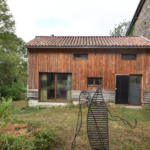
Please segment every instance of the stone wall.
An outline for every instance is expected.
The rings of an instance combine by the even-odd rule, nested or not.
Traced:
[[[150,40],[150,0],[146,0],[145,4],[144,4],[142,9],[137,20],[135,24],[135,26],[133,34],[135,36],[142,36]]]

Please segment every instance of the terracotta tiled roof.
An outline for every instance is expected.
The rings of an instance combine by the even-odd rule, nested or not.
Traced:
[[[150,47],[150,42],[146,40],[141,37],[137,36],[132,37],[130,36],[92,36],[36,36],[34,39],[24,45],[24,47],[28,48],[29,47]]]

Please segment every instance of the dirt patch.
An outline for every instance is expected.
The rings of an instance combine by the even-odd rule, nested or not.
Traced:
[[[23,134],[24,135],[30,135],[30,133],[31,133],[39,128],[39,126],[33,126],[29,124],[8,124],[8,125],[4,127],[0,126],[0,133],[8,134],[17,135]]]

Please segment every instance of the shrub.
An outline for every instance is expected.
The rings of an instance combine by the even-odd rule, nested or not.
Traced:
[[[1,92],[1,96],[4,97],[8,98],[11,97],[12,97],[13,100],[17,100],[22,99],[22,95],[23,97],[22,93],[24,88],[23,89],[23,84],[19,79],[17,82],[13,82],[11,87],[7,86],[3,86],[0,88]]]
[[[35,147],[38,149],[51,149],[57,142],[56,138],[56,134],[51,130],[45,129],[41,130],[43,131],[37,132],[34,133],[35,139],[34,144],[35,142]]]
[[[0,137],[0,149],[3,150],[7,150],[5,149],[10,150],[22,150],[26,149],[27,150],[31,150],[35,149],[34,142],[33,143],[34,139],[35,138],[30,138],[28,139],[24,137],[23,138],[20,134],[19,136],[17,135],[18,136],[14,135],[7,135],[1,134]]]
[[[44,150],[52,149],[57,143],[57,139],[56,141],[57,136],[52,130],[48,130],[44,129],[40,131],[38,131],[36,132],[29,137],[26,137],[22,135],[4,135],[0,135],[0,149],[3,150],[7,150],[5,149],[12,150],[35,150],[39,149]]]
[[[4,86],[0,87],[1,96],[7,98],[11,96],[11,88],[10,88],[7,86]]]
[[[24,88],[23,84],[19,79],[17,82],[13,82],[11,89],[11,96],[13,100],[17,100],[22,99],[22,95],[23,89]]]

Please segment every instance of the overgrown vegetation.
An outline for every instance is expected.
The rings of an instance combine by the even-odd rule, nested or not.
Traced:
[[[23,110],[19,107],[22,106],[24,102],[18,106],[11,105],[12,101],[12,98],[2,98],[2,102],[0,104],[0,149],[3,150],[7,150],[5,149],[12,150],[35,150],[39,149],[44,150],[51,149],[56,145],[59,143],[60,146],[60,144],[58,140],[58,132],[53,129],[45,128],[41,127],[40,129],[40,122],[29,120],[24,121],[20,119],[19,121],[16,117],[16,112],[19,116],[21,110]],[[46,109],[46,107],[38,107],[36,108],[32,107],[28,107],[21,113],[28,114],[29,114],[41,111]],[[17,132],[21,130],[21,129],[25,130],[26,128],[27,132],[24,131],[20,132],[20,134],[14,132]],[[15,110],[11,108],[14,108],[18,111],[15,111],[15,115],[13,112]],[[7,117],[10,116],[9,118]]]
[[[129,36],[134,36],[135,24],[136,23],[134,23],[130,31]]]
[[[46,150],[51,149],[56,145],[58,144],[57,137],[58,136],[53,130],[47,129],[41,129],[43,130],[35,131],[32,135],[28,136],[24,136],[23,132],[21,135],[9,135],[1,134],[0,137],[0,149],[3,150],[35,150],[39,149],[42,150]]]
[[[109,120],[109,130],[110,150],[129,150],[133,149],[140,150],[146,149],[146,150],[150,149],[149,140],[150,142],[150,127],[149,129],[150,123],[150,110],[139,109],[139,110],[130,109],[120,106],[112,105],[108,107],[113,116],[119,116],[128,121],[134,126],[134,119],[137,119],[137,129],[132,129],[128,126],[124,125],[123,122],[119,121],[118,122]],[[77,106],[68,106],[59,106],[51,107],[37,111],[31,111],[27,113],[19,113],[17,119],[12,123],[17,124],[31,123],[31,125],[37,126],[38,121],[41,125],[37,131],[47,130],[47,129],[53,132],[56,143],[54,140],[54,144],[51,149],[55,150],[66,149],[66,150],[71,148],[71,144],[74,138],[79,109]],[[88,108],[86,106],[82,108],[82,112],[83,118],[82,123],[82,127],[78,136],[76,140],[76,145],[75,149],[79,149],[86,150],[90,149],[87,133],[86,125]],[[28,146],[33,139],[33,144],[40,137],[36,135],[36,139],[34,135],[27,138],[24,138],[25,134],[18,136],[23,139],[26,143]],[[20,106],[25,102],[20,101],[18,102],[14,101],[10,104],[16,108],[14,109],[20,109]],[[14,117],[15,114],[12,113],[9,117],[10,119]],[[35,147],[36,144],[32,145],[31,143],[31,147]],[[43,138],[44,133],[42,133]],[[41,139],[39,143],[43,140]],[[26,147],[23,148],[26,149]]]
[[[12,101],[12,98],[9,98],[7,99],[3,97],[2,100],[2,104],[0,106],[0,122],[2,125],[6,125],[6,118],[12,113],[13,109],[13,107],[9,108],[10,105]]]

